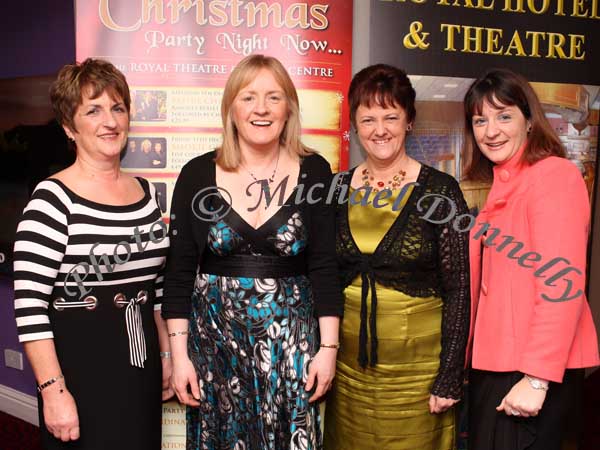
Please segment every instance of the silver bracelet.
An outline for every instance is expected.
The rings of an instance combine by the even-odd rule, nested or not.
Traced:
[[[167,359],[171,358],[171,352],[169,351],[164,351],[166,352],[160,352],[159,354],[161,359],[162,358]]]
[[[168,333],[168,336],[171,337],[182,335],[187,335],[190,333],[187,331],[178,331],[176,332]]]

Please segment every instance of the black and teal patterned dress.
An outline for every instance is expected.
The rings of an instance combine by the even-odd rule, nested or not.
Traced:
[[[172,197],[170,237],[171,245],[165,277],[165,292],[162,311],[163,318],[189,318],[190,328],[188,354],[197,372],[201,394],[200,407],[187,407],[187,450],[320,450],[322,446],[318,405],[307,403],[312,393],[305,390],[310,360],[319,348],[318,317],[342,316],[343,300],[339,286],[335,248],[335,210],[326,201],[331,175],[329,163],[317,154],[301,158],[298,184],[293,195],[303,187],[305,193],[314,183],[324,187],[312,197],[323,197],[319,202],[293,201],[291,196],[267,222],[255,230],[215,192],[215,152],[192,159],[181,171]],[[214,210],[229,209],[228,213],[208,220],[196,212],[195,206],[209,198],[208,203]]]

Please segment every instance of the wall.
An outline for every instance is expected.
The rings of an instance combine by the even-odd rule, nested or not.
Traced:
[[[73,0],[35,0],[33,1],[3,1],[0,17],[0,59],[4,62],[0,66],[0,131],[5,131],[19,124],[40,125],[52,117],[48,97],[48,87],[59,68],[75,60],[74,4]],[[0,409],[37,424],[35,408],[35,381],[29,365],[24,355],[24,371],[7,368],[4,361],[4,349],[22,350],[17,338],[13,309],[12,279],[0,274]],[[10,202],[15,196],[6,197],[14,187],[3,179],[0,187],[3,203]]]
[[[74,60],[75,50],[74,7],[74,0],[36,0],[32,1],[2,1],[2,14],[0,14],[0,56],[3,63],[0,67],[0,78],[26,77],[31,76],[55,74],[61,66]]]

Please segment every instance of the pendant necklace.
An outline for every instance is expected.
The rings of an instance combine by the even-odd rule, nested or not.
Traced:
[[[280,151],[278,151],[276,161],[275,167],[272,174],[269,178],[259,180],[250,170],[245,167],[245,169],[250,175],[253,179],[255,183],[259,183],[261,185],[261,189],[265,194],[266,198],[270,198],[270,184],[274,182],[275,177],[278,167]]]

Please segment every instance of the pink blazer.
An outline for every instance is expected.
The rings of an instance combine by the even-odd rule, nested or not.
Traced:
[[[585,184],[576,166],[564,158],[549,157],[532,165],[519,165],[522,150],[507,162],[494,167],[494,182],[485,205],[476,219],[476,224],[470,231],[471,304],[470,346],[473,368],[497,372],[518,371],[537,377],[561,383],[565,368],[583,368],[600,364],[596,331],[585,293],[586,256],[590,216],[590,208]],[[488,246],[482,250],[484,240]]]

